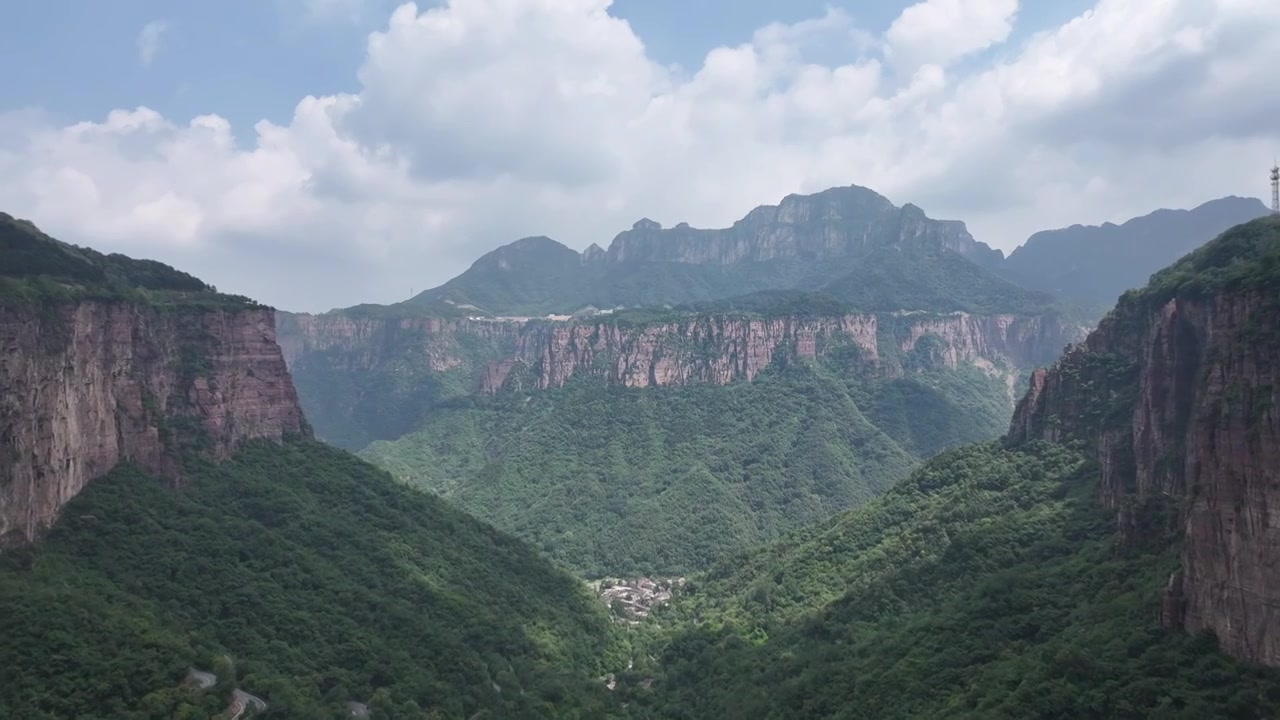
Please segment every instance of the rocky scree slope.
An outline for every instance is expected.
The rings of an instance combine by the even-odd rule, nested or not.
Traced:
[[[27,543],[56,519],[61,508],[92,480],[128,460],[177,481],[183,475],[182,453],[189,448],[215,459],[227,459],[244,441],[310,434],[276,340],[273,311],[237,297],[221,295],[194,278],[158,263],[102,254],[56,241],[24,222],[0,214],[0,434],[0,546]]]
[[[1082,439],[1092,447],[1101,468],[1100,499],[1114,513],[1121,538],[1131,546],[1155,542],[1172,527],[1183,536],[1179,569],[1169,578],[1163,615],[1166,625],[1212,631],[1231,655],[1274,666],[1280,665],[1280,562],[1280,464],[1280,218],[1270,216],[1236,227],[1153,277],[1147,289],[1127,293],[1094,333],[1049,369],[1036,372],[1014,418],[1009,438]]]

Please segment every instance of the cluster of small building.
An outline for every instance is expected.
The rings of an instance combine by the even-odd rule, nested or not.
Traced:
[[[580,317],[592,317],[612,315],[615,311],[622,308],[615,308],[600,310],[591,305],[572,314],[549,314],[541,317],[527,316],[494,316],[476,315],[468,316],[468,320],[475,321],[498,322],[528,322],[534,320],[542,320],[554,322],[568,322]],[[459,306],[469,309],[479,309],[474,306]]]
[[[602,580],[597,589],[597,597],[612,610],[617,618],[629,624],[637,624],[647,616],[652,608],[665,604],[670,601],[672,590],[685,582],[684,577],[657,579],[641,577],[626,580],[610,579]]]

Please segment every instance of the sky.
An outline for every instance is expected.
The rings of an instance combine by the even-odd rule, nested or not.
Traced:
[[[69,242],[169,262],[218,286],[290,310],[318,311],[365,302],[394,302],[449,279],[488,250],[529,235],[548,235],[578,249],[607,242],[642,216],[670,225],[725,227],[758,205],[839,185],[862,185],[940,218],[964,220],[976,238],[1008,252],[1038,229],[1126,220],[1161,207],[1190,207],[1222,195],[1268,196],[1267,170],[1280,147],[1280,93],[1272,76],[1280,66],[1280,4],[1271,0],[613,0],[454,0],[405,4],[384,0],[42,0],[7,8],[0,40],[0,207]]]

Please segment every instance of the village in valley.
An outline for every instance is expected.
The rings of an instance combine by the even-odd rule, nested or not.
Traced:
[[[631,579],[603,579],[593,584],[598,598],[608,606],[616,620],[631,625],[636,625],[646,618],[653,608],[666,604],[670,600],[673,589],[683,585],[685,581],[685,577],[663,578],[640,577]]]

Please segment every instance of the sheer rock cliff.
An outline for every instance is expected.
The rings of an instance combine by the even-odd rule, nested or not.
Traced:
[[[263,308],[224,310],[193,308],[157,308],[122,302],[88,301],[0,308],[0,498],[0,545],[30,543],[86,484],[120,462],[132,461],[178,482],[183,476],[181,454],[192,449],[216,460],[226,459],[243,441],[310,434],[275,336],[273,310]]]
[[[1050,369],[1036,371],[1011,423],[1010,439],[1083,440],[1093,449],[1101,467],[1100,501],[1116,513],[1121,544],[1164,542],[1171,532],[1182,535],[1181,568],[1170,579],[1161,614],[1166,625],[1194,631],[1212,630],[1230,655],[1280,667],[1280,301],[1274,288],[1256,288],[1201,297],[1175,297],[1159,303],[1122,302],[1097,330]]]
[[[646,323],[612,318],[584,318],[571,321],[356,317],[342,313],[299,315],[280,313],[277,318],[280,342],[319,436],[356,449],[372,440],[398,437],[419,422],[424,398],[439,399],[446,394],[495,393],[506,387],[533,389],[560,387],[572,377],[587,376],[630,387],[728,383],[752,380],[770,364],[810,360],[838,353],[861,372],[887,376],[901,375],[913,354],[926,353],[931,365],[973,365],[1013,382],[1019,371],[1052,361],[1065,345],[1083,337],[1083,328],[1053,316],[938,314],[864,314],[769,317],[709,314]],[[378,434],[355,433],[354,425],[376,426]]]

